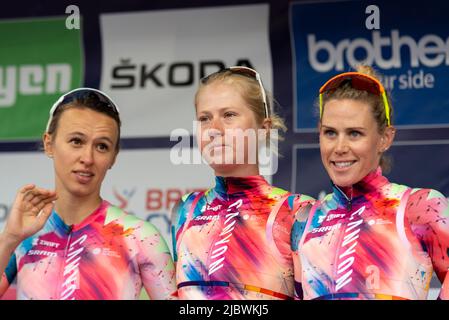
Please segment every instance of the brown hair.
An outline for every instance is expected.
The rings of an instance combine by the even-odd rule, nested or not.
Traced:
[[[382,134],[388,126],[385,108],[382,96],[365,91],[353,88],[349,82],[343,82],[339,87],[334,90],[324,92],[322,97],[323,113],[326,103],[332,100],[350,99],[363,102],[369,105],[371,109],[371,112],[377,124],[378,132]],[[375,71],[372,67],[364,65],[356,66],[356,71],[363,74],[368,75],[380,81],[381,76],[377,73]],[[384,171],[387,172],[391,169],[392,159],[382,154],[379,164]],[[393,125],[393,107],[392,107],[390,95],[386,91],[386,94],[390,110],[389,114],[390,118],[390,125]]]
[[[88,96],[81,98],[75,98],[71,101],[65,104],[58,106],[54,112],[50,123],[48,129],[47,133],[56,136],[57,131],[58,127],[59,121],[63,112],[70,109],[89,109],[106,115],[114,119],[117,125],[118,131],[118,138],[116,146],[116,151],[118,152],[120,148],[121,121],[118,113],[110,107],[105,107],[102,102],[95,98],[95,96]]]

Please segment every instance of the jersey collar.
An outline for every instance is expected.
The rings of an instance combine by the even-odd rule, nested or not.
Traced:
[[[233,195],[246,192],[257,193],[269,186],[269,184],[262,175],[255,175],[257,176],[235,177],[226,177],[216,176],[215,179],[216,185],[214,189],[217,192],[224,195]]]
[[[389,183],[388,179],[382,175],[382,170],[379,165],[375,170],[371,172],[367,175],[360,181],[350,187],[339,187],[332,183],[333,187],[333,192],[336,199],[339,203],[343,203],[345,204],[353,202],[354,199],[361,196],[365,196],[368,194],[376,192],[380,192],[383,187],[384,186]]]
[[[53,209],[51,216],[52,223],[54,223],[56,227],[64,233],[68,233],[79,230],[83,228],[96,221],[103,223],[106,215],[107,208],[110,204],[106,200],[102,200],[99,206],[89,215],[82,221],[80,223],[72,225],[67,225],[62,219],[57,212]]]

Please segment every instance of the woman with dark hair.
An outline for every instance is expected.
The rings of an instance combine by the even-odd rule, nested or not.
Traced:
[[[53,105],[43,140],[45,154],[53,160],[55,176],[55,190],[46,190],[31,184],[25,186],[18,192],[4,229],[0,236],[0,272],[3,276],[0,283],[0,297],[13,282],[16,286],[18,299],[138,299],[143,287],[152,299],[170,299],[176,296],[173,262],[168,247],[157,229],[150,223],[128,214],[103,199],[100,194],[101,186],[107,171],[113,166],[119,151],[120,131],[120,119],[118,107],[104,92],[89,88],[78,88],[64,95]]]

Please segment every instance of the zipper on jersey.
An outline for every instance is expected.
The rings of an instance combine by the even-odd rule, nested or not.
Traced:
[[[348,198],[346,194],[336,185],[334,185],[337,190],[343,195],[346,200],[346,210],[351,212],[352,208],[353,190],[353,188],[350,189],[351,193],[350,198]]]
[[[64,280],[64,273],[66,262],[67,255],[68,253],[68,249],[69,249],[72,236],[73,225],[69,225],[67,230],[66,233],[68,236],[65,249],[64,248],[63,260],[61,265],[61,269],[60,273],[59,278],[60,279],[58,288],[59,292],[59,300],[61,300],[61,296],[62,292],[63,292],[62,287]]]
[[[67,256],[68,249],[70,245],[72,235],[73,225],[70,225],[68,230],[67,232],[68,234],[68,238],[64,254],[64,258],[68,257]]]
[[[332,270],[333,279],[332,284],[332,292],[336,292],[336,287],[338,276],[338,267],[340,254],[340,250],[345,237],[345,232],[348,225],[348,216],[346,215],[344,219],[344,225],[341,231],[338,232],[338,238],[337,245],[336,254],[334,258],[334,264]],[[344,191],[334,184],[335,188],[342,194],[346,201],[346,210],[348,214],[352,209],[352,202],[354,193],[353,192],[354,190],[352,185],[349,190],[350,196],[349,194],[349,198]]]
[[[334,258],[334,263],[332,269],[332,278],[333,278],[331,286],[332,288],[331,292],[335,292],[336,288],[336,280],[338,277],[337,270],[338,272],[338,265],[340,253],[341,246],[344,239],[344,230],[346,229],[347,225],[347,216],[346,216],[344,221],[344,225],[342,226],[343,230],[343,231],[338,232],[337,249],[335,250],[337,250],[336,254]],[[352,210],[353,191],[353,187],[351,187],[350,192],[350,197],[347,196],[345,192],[338,187],[338,186],[334,184],[334,187],[342,194],[346,201],[346,209],[348,213]]]

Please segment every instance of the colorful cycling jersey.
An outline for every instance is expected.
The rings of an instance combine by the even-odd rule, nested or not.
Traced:
[[[440,281],[444,282],[449,266],[449,211],[447,199],[439,192],[429,189],[412,189],[406,186],[390,183],[378,168],[352,187],[342,190],[335,186],[333,192],[325,197],[321,202],[317,201],[312,209],[299,211],[292,233],[295,269],[296,281],[301,282],[303,292],[297,290],[295,297],[307,299],[426,299],[433,271],[435,271]]]
[[[240,299],[285,299],[292,298],[294,294],[294,281],[290,234],[294,219],[294,209],[314,199],[306,196],[294,196],[286,191],[272,186],[261,176],[216,178],[216,186],[203,193],[192,193],[184,196],[174,209],[173,230],[173,247],[177,270],[176,274],[178,289],[178,294],[181,299],[210,299],[217,300]]]
[[[0,288],[0,294],[4,293],[8,285],[15,281],[17,292],[17,299],[60,299],[64,300],[111,299],[138,299],[143,286],[151,299],[163,299],[176,298],[176,291],[174,265],[168,247],[157,229],[151,224],[125,212],[104,200],[97,209],[79,224],[71,226],[66,225],[54,210],[42,230],[21,243],[15,251],[5,271]]]

